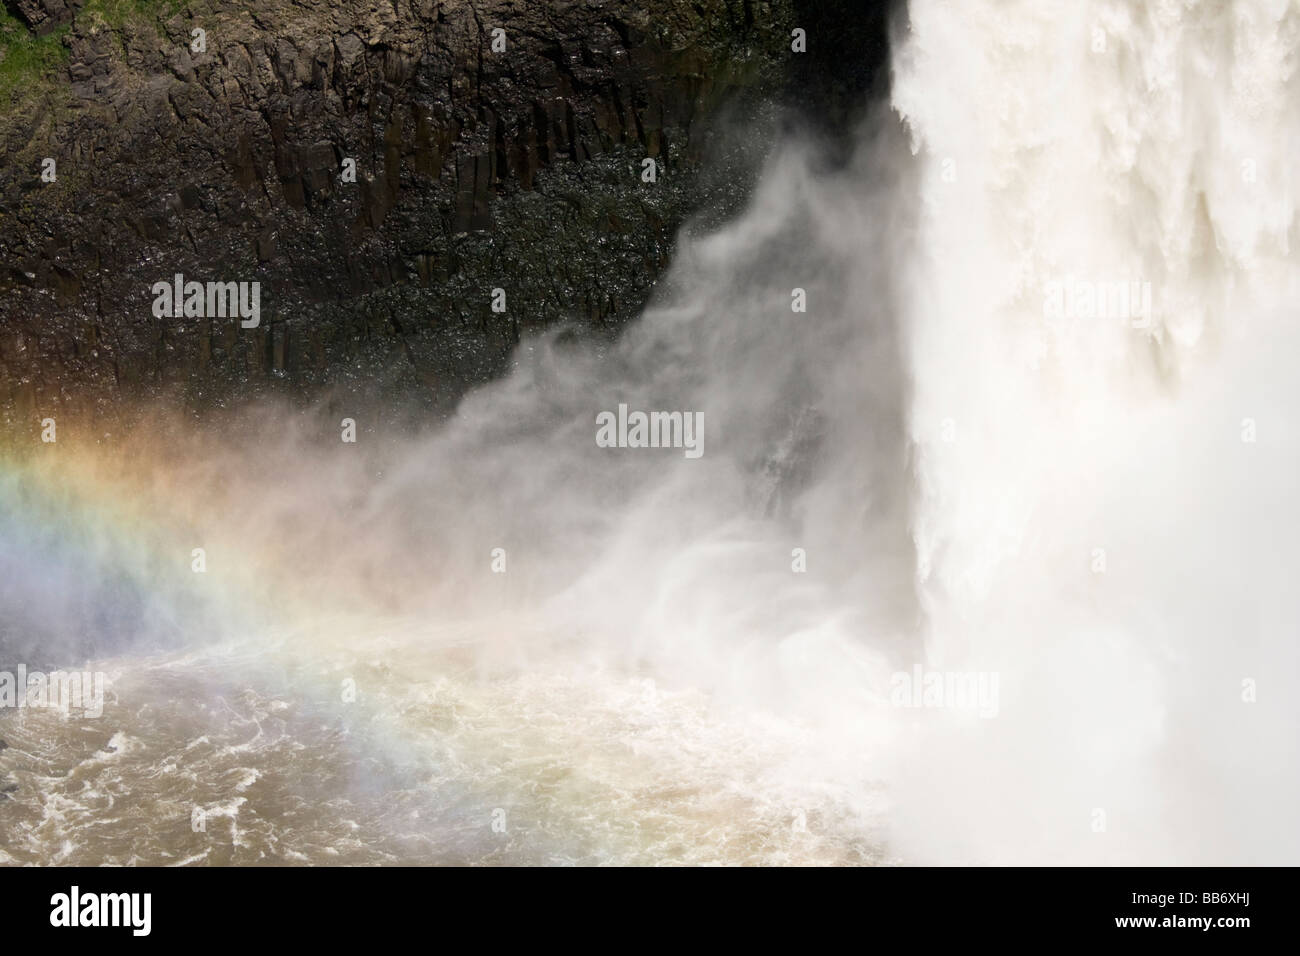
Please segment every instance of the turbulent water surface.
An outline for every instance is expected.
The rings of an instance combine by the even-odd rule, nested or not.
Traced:
[[[655,305],[613,346],[593,347],[559,333],[524,342],[509,376],[470,395],[451,422],[418,438],[377,435],[357,408],[358,443],[277,407],[256,408],[200,434],[160,412],[128,438],[78,435],[0,466],[0,649],[34,668],[87,664],[109,679],[102,717],[28,708],[0,716],[0,774],[14,788],[0,804],[0,863],[1253,863],[1297,861],[1297,657],[1297,378],[1300,6],[1290,2],[914,2],[897,26],[892,103],[867,117],[848,165],[827,165],[810,142],[777,144],[745,214],[713,236],[685,235]],[[705,453],[597,446],[595,416],[618,407],[701,412]],[[985,708],[899,706],[898,673],[994,674],[996,693]]]

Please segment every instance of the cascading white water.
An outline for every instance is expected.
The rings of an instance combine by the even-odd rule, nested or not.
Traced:
[[[1297,569],[1300,511],[1292,485],[1298,457],[1296,352],[1300,119],[1300,5],[1288,2],[1090,2],[958,3],[913,1],[910,32],[896,54],[894,102],[908,123],[922,166],[920,241],[902,298],[913,382],[909,435],[918,450],[914,510],[920,589],[931,655],[946,667],[1000,671],[1004,717],[978,735],[920,740],[905,784],[911,839],[933,859],[1050,862],[1295,862],[1300,831],[1283,809],[1297,800]],[[1088,303],[1088,293],[1147,283],[1150,308],[1131,295],[1128,310]]]
[[[524,343],[512,374],[472,395],[444,430],[375,450],[254,417],[243,432],[170,444],[165,466],[189,497],[179,554],[201,539],[215,556],[204,586],[233,566],[275,580],[265,632],[230,642],[255,613],[194,621],[193,648],[173,657],[119,658],[113,748],[81,729],[65,746],[89,754],[69,775],[54,721],[5,732],[43,761],[20,774],[21,859],[142,860],[515,861],[1296,862],[1297,650],[1295,463],[1296,225],[1300,12],[1295,3],[914,2],[896,40],[893,113],[869,117],[853,162],[829,171],[807,143],[777,149],[745,214],[714,236],[685,236],[657,301],[617,345],[599,351],[555,334]],[[121,792],[162,820],[203,804],[231,823],[233,850],[180,826],[153,846],[102,844],[96,798]],[[704,453],[596,446],[596,415],[618,407],[703,413]],[[895,677],[913,668],[998,675],[996,706],[986,713],[896,706]],[[340,678],[365,689],[336,736]],[[1149,315],[1140,290],[1126,312],[1105,295],[1150,286]],[[495,808],[509,811],[508,839],[489,829]],[[792,311],[793,289],[807,293],[807,312]],[[304,822],[303,797],[326,808]]]

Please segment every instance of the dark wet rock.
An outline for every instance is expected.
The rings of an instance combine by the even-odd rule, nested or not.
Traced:
[[[86,0],[6,0],[5,5],[37,34],[45,34],[57,27],[71,21],[75,13],[85,5]]]
[[[172,14],[166,6],[110,25],[92,8],[78,15],[66,34],[67,71],[31,88],[0,122],[0,432],[32,434],[45,414],[87,419],[135,400],[167,398],[195,410],[268,391],[341,400],[417,398],[424,408],[448,409],[468,386],[501,372],[521,334],[566,319],[606,332],[641,310],[687,216],[703,208],[722,216],[741,203],[769,121],[758,107],[791,78],[790,30],[801,6],[793,0],[665,0],[651,8],[631,0],[393,0],[267,0],[252,8],[226,0],[197,0]],[[151,286],[179,273],[192,280],[261,282],[261,325],[243,330],[234,318],[154,318]],[[742,148],[722,135],[731,113],[754,125]],[[74,0],[22,0],[19,6],[48,19]],[[659,163],[659,182],[641,182],[641,162],[649,156]],[[506,289],[507,313],[491,312],[492,289]],[[849,23],[877,3],[840,5]],[[56,160],[57,182],[40,181],[44,158]],[[506,53],[491,48],[496,28],[505,30]],[[205,30],[204,49],[191,48],[194,29]],[[355,183],[343,176],[355,160]]]

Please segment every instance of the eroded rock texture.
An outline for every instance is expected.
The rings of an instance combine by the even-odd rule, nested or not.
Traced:
[[[801,11],[788,0],[473,0],[267,0],[253,4],[201,0],[178,8],[139,3],[124,15],[72,0],[19,0],[13,8],[38,31],[64,22],[67,67],[17,95],[0,124],[0,422],[20,431],[55,413],[91,419],[134,399],[165,397],[197,410],[268,390],[304,395],[414,396],[425,409],[445,410],[472,384],[500,371],[522,332],[565,319],[608,329],[642,307],[686,216],[700,207],[724,210],[740,200],[759,135],[728,159],[721,113],[752,110],[791,75],[790,28]],[[154,317],[151,286],[178,273],[198,281],[260,281],[262,324],[243,330],[235,319]],[[646,156],[658,162],[658,182],[640,181]],[[507,312],[490,311],[493,288],[506,290]],[[45,158],[55,160],[56,181],[42,182]],[[341,177],[348,159],[356,160],[356,183]],[[703,153],[713,156],[711,176],[699,174]]]
[[[85,0],[9,0],[6,4],[29,28],[39,35],[48,33],[56,27],[71,22],[76,12],[85,4]]]

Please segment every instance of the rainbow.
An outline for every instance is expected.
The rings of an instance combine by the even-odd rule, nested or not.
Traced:
[[[23,455],[10,450],[0,454],[0,582],[0,655],[25,654],[44,658],[69,653],[76,659],[51,663],[76,663],[85,655],[95,656],[138,642],[159,646],[179,642],[187,632],[222,633],[268,623],[273,617],[266,571],[272,565],[254,560],[219,522],[219,509],[202,508],[201,488],[188,489],[156,454],[135,447],[97,446],[62,437],[56,443],[40,444]]]

